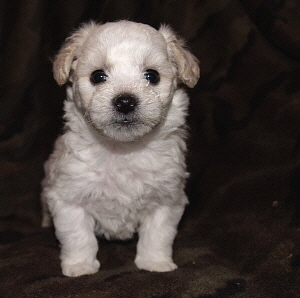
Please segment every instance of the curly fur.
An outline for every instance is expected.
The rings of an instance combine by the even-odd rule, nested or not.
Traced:
[[[169,271],[177,268],[172,259],[172,245],[180,219],[188,200],[184,192],[185,180],[188,175],[185,164],[186,147],[185,142],[186,132],[185,121],[189,101],[185,92],[178,88],[178,82],[186,84],[191,88],[195,85],[199,77],[198,61],[184,46],[169,27],[163,25],[158,31],[147,25],[126,21],[120,21],[101,25],[93,23],[85,24],[66,40],[54,62],[54,76],[60,86],[67,83],[67,98],[65,102],[65,133],[57,139],[54,151],[45,165],[46,176],[43,182],[42,200],[43,204],[43,226],[50,226],[52,216],[57,237],[61,244],[61,263],[63,274],[69,276],[78,276],[97,272],[100,264],[96,257],[98,245],[95,235],[102,235],[109,239],[128,239],[137,231],[139,235],[135,263],[139,268],[154,271]],[[132,96],[137,99],[137,106],[134,111],[125,115],[117,111],[113,104],[114,99],[124,94]],[[91,73],[98,69],[104,70],[107,75],[106,81],[99,84],[92,84],[90,79]],[[160,75],[159,84],[152,84],[144,78],[144,72],[148,69],[155,69]]]

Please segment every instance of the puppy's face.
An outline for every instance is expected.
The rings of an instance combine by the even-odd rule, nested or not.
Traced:
[[[76,90],[76,97],[79,101],[89,122],[102,134],[112,139],[120,141],[131,141],[143,136],[156,126],[165,116],[168,105],[172,97],[176,74],[176,70],[169,60],[166,43],[162,35],[150,27],[144,25],[140,26],[133,23],[114,23],[101,26],[94,29],[85,41],[74,65],[74,82]]]
[[[77,105],[82,111],[88,123],[94,127],[100,134],[117,141],[128,142],[140,138],[149,132],[165,118],[178,80],[178,69],[176,61],[170,51],[166,38],[162,33],[147,25],[124,21],[100,25],[90,24],[76,32],[67,42],[66,48],[76,44],[76,48],[72,53],[73,57],[69,67],[68,78],[72,83],[72,96]],[[59,63],[59,54],[55,63]],[[56,78],[59,83],[59,73]],[[193,63],[197,63],[195,58]]]

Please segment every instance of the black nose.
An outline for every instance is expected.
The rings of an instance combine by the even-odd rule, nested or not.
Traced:
[[[113,103],[119,113],[127,114],[135,110],[135,108],[137,104],[137,100],[134,96],[130,95],[122,95],[115,98]]]

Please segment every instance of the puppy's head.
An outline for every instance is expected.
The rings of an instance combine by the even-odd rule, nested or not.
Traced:
[[[87,121],[91,125],[101,134],[113,140],[125,142],[136,140],[149,132],[164,119],[178,82],[183,83],[192,88],[199,78],[198,60],[189,52],[185,49],[183,41],[178,38],[168,26],[162,26],[158,31],[148,25],[126,21],[113,22],[102,25],[90,23],[83,26],[67,39],[55,59],[53,68],[55,78],[60,86],[70,81],[72,86],[69,91],[72,99],[81,110]]]

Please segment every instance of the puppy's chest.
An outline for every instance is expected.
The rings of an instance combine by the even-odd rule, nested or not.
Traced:
[[[159,170],[154,164],[147,166],[148,161],[143,155],[137,154],[133,155],[129,154],[118,154],[110,153],[105,156],[100,157],[96,156],[92,156],[86,163],[86,169],[85,182],[86,188],[83,192],[87,194],[83,197],[83,203],[94,208],[99,207],[99,209],[106,211],[121,208],[142,208],[147,198],[153,195],[153,191],[157,186],[157,174]]]

